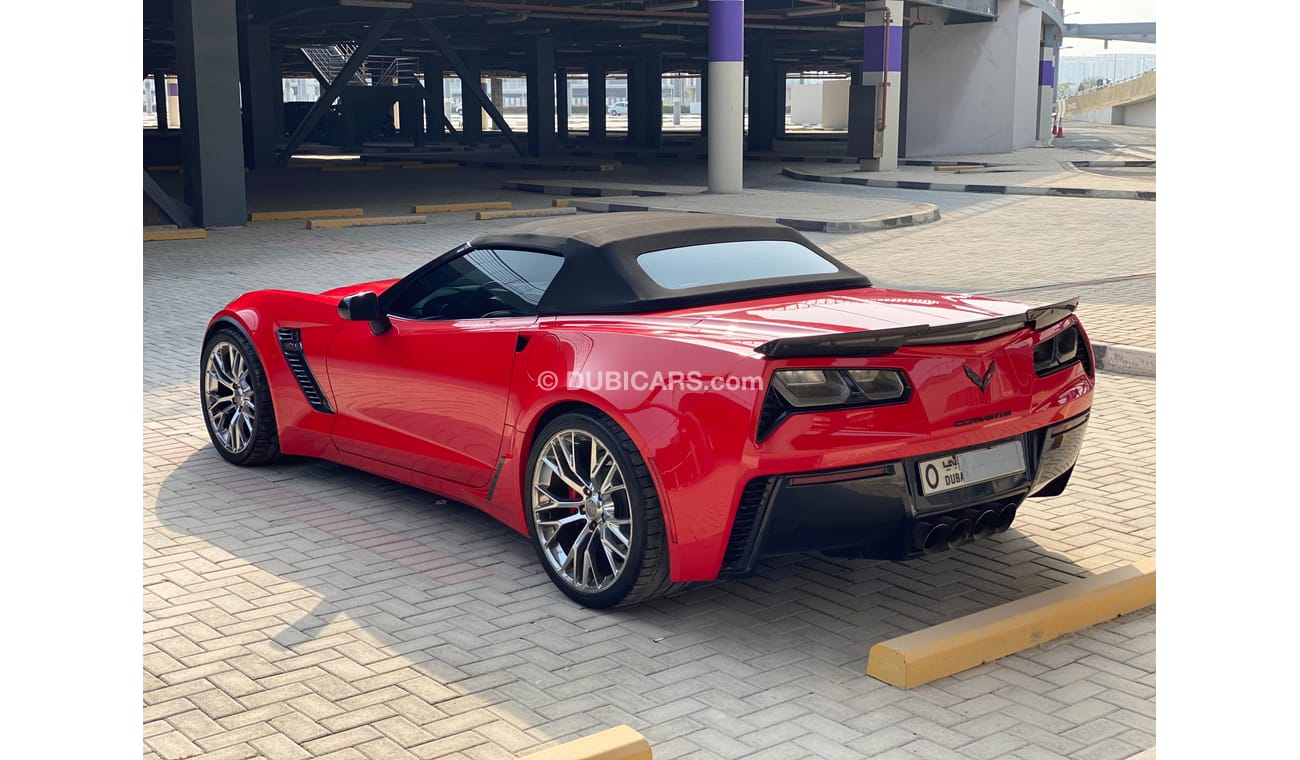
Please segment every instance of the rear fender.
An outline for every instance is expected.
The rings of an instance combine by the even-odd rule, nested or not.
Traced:
[[[519,472],[515,485],[522,518],[528,455],[546,413],[561,404],[581,403],[606,413],[626,432],[648,464],[659,494],[669,535],[671,576],[675,580],[700,580],[716,576],[745,466],[746,436],[736,432],[750,429],[762,392],[763,361],[748,351],[632,333],[544,329],[530,338],[515,368],[511,396],[518,411],[513,425],[519,432],[514,453]],[[757,378],[747,387],[744,378]]]

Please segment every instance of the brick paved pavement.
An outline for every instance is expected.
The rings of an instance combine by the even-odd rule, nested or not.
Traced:
[[[289,460],[261,470],[232,468],[211,451],[194,400],[198,341],[209,313],[248,287],[319,288],[397,273],[491,225],[453,215],[425,227],[306,232],[291,224],[214,232],[208,240],[149,244],[145,253],[144,746],[146,757],[507,757],[626,722],[649,737],[658,757],[1126,757],[1154,744],[1154,611],[1141,612],[907,693],[862,675],[871,643],[1139,558],[1154,552],[1154,382],[1103,374],[1086,447],[1071,488],[1059,498],[1029,502],[1015,529],[988,542],[909,564],[797,557],[768,562],[754,579],[707,585],[632,610],[598,613],[574,607],[545,579],[526,540],[473,510],[359,472],[313,460]],[[881,280],[992,289],[1151,271],[1144,217],[1110,218],[1115,231],[1095,230],[1086,249],[1057,268],[1040,263],[1072,222],[1043,216],[1108,201],[996,198],[944,219],[945,239],[917,240],[926,228],[850,239]]]

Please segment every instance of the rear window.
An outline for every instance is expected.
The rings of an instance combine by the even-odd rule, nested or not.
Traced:
[[[773,279],[836,273],[838,269],[834,264],[803,245],[792,241],[741,241],[707,244],[642,253],[637,258],[638,265],[660,287],[676,290]]]

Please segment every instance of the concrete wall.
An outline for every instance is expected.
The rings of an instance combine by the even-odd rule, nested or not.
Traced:
[[[793,85],[789,87],[790,121],[793,125],[820,125],[822,115],[822,82],[809,84]]]
[[[1071,120],[1075,120],[1103,124],[1113,124],[1122,123],[1121,116],[1122,108],[1115,108],[1107,106],[1086,111],[1078,112],[1067,117]]]
[[[913,26],[910,31],[906,145],[908,157],[960,154],[1003,153],[1034,144],[1042,12],[1014,0],[1002,2],[998,20],[991,22],[947,24],[948,11],[936,7],[916,6],[914,13],[932,24]]]
[[[1013,148],[1033,146],[1037,140],[1039,89],[1038,81],[1041,58],[1040,44],[1042,36],[1043,13],[1040,9],[1021,4],[1018,22],[1014,88],[1015,108],[1013,116]],[[1009,6],[1014,3],[1002,2],[1001,6]]]
[[[1151,127],[1156,127],[1156,101],[1154,98],[1148,101],[1130,104],[1123,107],[1122,123],[1127,125]]]
[[[1109,107],[1122,106],[1133,103],[1138,103],[1154,98],[1156,94],[1156,70],[1151,70],[1138,77],[1086,92],[1065,99],[1063,103],[1065,118],[1083,118],[1081,114],[1100,110]]]
[[[848,116],[850,81],[846,80],[827,80],[822,83],[822,103],[821,124],[824,129],[847,129],[848,123]]]

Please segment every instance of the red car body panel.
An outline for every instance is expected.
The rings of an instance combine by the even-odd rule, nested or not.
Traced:
[[[365,322],[345,322],[337,310],[341,296],[373,290],[381,293],[394,279],[309,294],[265,290],[244,295],[219,312],[210,323],[234,323],[250,337],[268,374],[283,453],[325,458],[434,492],[485,511],[521,533],[527,533],[523,472],[534,436],[547,416],[563,405],[580,404],[600,409],[627,432],[648,464],[660,497],[668,533],[672,580],[708,580],[718,576],[742,490],[752,477],[842,468],[943,452],[1024,434],[1084,414],[1091,407],[1094,379],[1080,363],[1041,378],[1034,371],[1034,343],[1079,323],[1073,315],[1039,332],[1030,327],[974,344],[907,346],[880,357],[769,359],[753,349],[775,338],[876,330],[916,324],[944,325],[1022,313],[1027,305],[989,298],[867,288],[753,300],[721,306],[621,316],[522,317],[435,322],[394,319],[391,331],[375,336]],[[914,389],[907,402],[885,406],[794,414],[760,442],[755,435],[768,378],[775,369],[802,367],[886,367],[904,370]],[[306,401],[277,344],[277,328],[299,328],[304,355],[334,413],[318,412]],[[985,391],[967,379],[963,368],[976,362],[981,373],[991,360],[999,367]],[[714,389],[687,382],[761,377],[757,386]],[[637,372],[671,382],[630,388]]]

